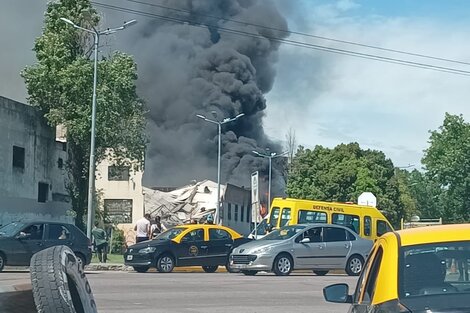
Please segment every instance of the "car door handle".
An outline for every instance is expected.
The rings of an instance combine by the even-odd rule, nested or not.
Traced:
[[[36,245],[41,246],[43,246],[43,243],[42,242],[38,242],[37,244],[36,242]]]
[[[226,247],[232,247],[232,244],[225,244]]]
[[[349,247],[349,244],[345,244],[344,247],[347,249],[349,249],[350,245]]]
[[[319,249],[323,249],[324,247],[325,246],[321,245],[320,244]]]
[[[207,246],[200,246],[201,249],[207,249],[209,247]]]

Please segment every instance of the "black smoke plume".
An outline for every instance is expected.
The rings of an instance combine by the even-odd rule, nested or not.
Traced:
[[[224,126],[222,130],[222,181],[249,187],[251,172],[258,170],[267,176],[268,170],[268,160],[255,156],[252,150],[263,152],[266,146],[279,153],[282,147],[268,139],[263,129],[263,118],[266,107],[265,93],[269,92],[273,85],[279,44],[268,37],[284,38],[286,33],[252,25],[235,23],[235,20],[281,29],[287,29],[286,21],[277,10],[272,1],[240,0],[174,0],[157,3],[182,10],[171,11],[145,5],[139,7],[146,12],[189,21],[184,23],[155,19],[141,21],[139,35],[133,38],[136,58],[139,66],[139,92],[149,106],[148,127],[150,142],[147,154],[144,183],[152,186],[159,185],[178,186],[193,180],[216,179],[217,159],[217,126],[196,118],[197,113],[212,119],[211,111],[217,111],[218,120],[244,113],[244,117]],[[282,189],[284,182],[279,166],[273,169],[273,191]],[[261,39],[224,32],[221,28],[229,28],[260,35]]]

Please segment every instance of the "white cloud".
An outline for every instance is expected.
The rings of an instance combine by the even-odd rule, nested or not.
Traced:
[[[294,127],[300,144],[310,147],[319,144],[332,147],[342,142],[358,141],[363,147],[382,150],[398,165],[419,164],[429,137],[428,131],[436,129],[442,124],[445,112],[470,116],[470,108],[468,104],[470,97],[470,77],[449,74],[316,51],[283,45],[280,54],[278,75],[273,90],[268,96],[268,106],[265,126],[271,137],[283,139],[288,126]],[[467,26],[449,23],[440,24],[431,20],[389,17],[353,18],[344,17],[339,10],[323,15],[324,19],[311,21],[310,32],[324,36],[465,61],[470,61],[467,56],[470,46],[467,40],[469,30]],[[443,66],[458,68],[470,71],[470,67],[437,61],[336,44],[329,42],[309,41],[331,46]]]

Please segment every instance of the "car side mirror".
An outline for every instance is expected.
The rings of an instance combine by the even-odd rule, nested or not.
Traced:
[[[349,287],[347,284],[341,283],[339,284],[334,284],[323,288],[323,294],[326,301],[336,303],[352,303],[352,296],[348,294],[349,292]]]
[[[15,238],[22,240],[20,239],[25,239],[30,237],[31,235],[32,234],[21,232],[17,235],[17,237]]]
[[[302,243],[310,243],[311,242],[310,238],[306,238],[308,237],[304,238],[299,242]]]

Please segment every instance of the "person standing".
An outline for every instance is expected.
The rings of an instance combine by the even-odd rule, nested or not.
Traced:
[[[107,246],[108,248],[107,235],[105,231],[105,230],[99,227],[99,222],[95,222],[94,228],[92,230],[92,234],[94,242],[100,263],[106,263],[107,259]]]
[[[156,216],[154,222],[151,226],[150,233],[151,233],[151,237],[152,239],[156,237],[161,233],[167,230],[167,229],[161,222],[161,218],[160,216]]]
[[[136,243],[144,241],[149,240],[150,234],[150,214],[146,213],[143,218],[139,219],[136,223],[134,229],[136,232]]]

